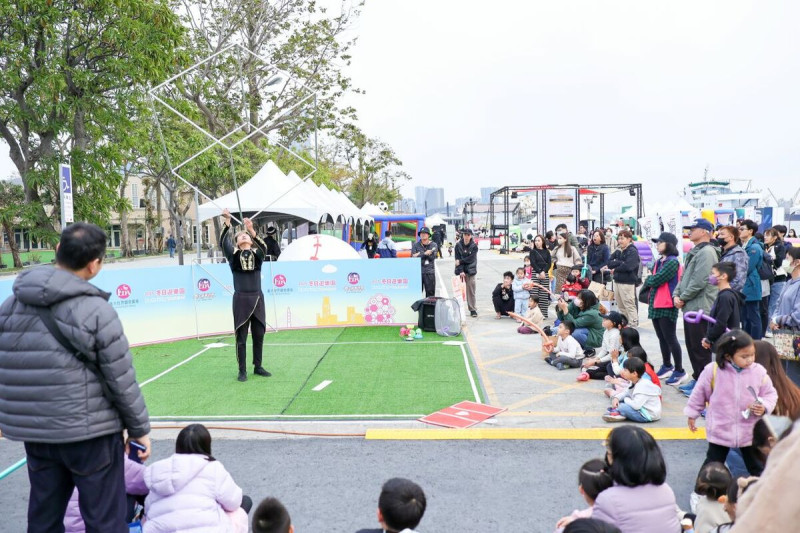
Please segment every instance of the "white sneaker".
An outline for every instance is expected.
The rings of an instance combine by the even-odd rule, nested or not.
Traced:
[[[765,332],[764,335],[765,338],[773,338],[773,334],[771,330],[770,332],[769,330]]]

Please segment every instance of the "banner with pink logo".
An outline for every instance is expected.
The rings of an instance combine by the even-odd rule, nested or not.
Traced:
[[[419,259],[399,259],[373,260],[331,260],[265,263],[262,268],[262,289],[264,294],[268,327],[278,329],[370,325],[400,325],[417,323],[417,314],[409,306],[422,297]],[[91,283],[111,294],[109,302],[119,315],[131,344],[143,344],[232,332],[232,277],[228,264],[205,264],[201,265],[130,269],[103,270]],[[13,279],[0,281],[0,303],[10,296]]]

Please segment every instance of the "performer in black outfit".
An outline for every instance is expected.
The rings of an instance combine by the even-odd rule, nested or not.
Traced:
[[[276,261],[279,257],[281,253],[280,245],[274,236],[278,233],[274,226],[269,226],[266,231],[267,235],[265,240],[266,248],[266,254],[265,261]]]
[[[231,237],[231,214],[226,208],[223,213],[224,225],[220,238],[220,245],[231,269],[234,283],[233,310],[236,339],[236,352],[239,371],[238,380],[242,382],[247,381],[246,364],[246,342],[249,328],[252,333],[254,374],[267,377],[271,375],[262,365],[263,341],[266,328],[264,296],[261,290],[261,266],[268,254],[266,243],[254,232],[252,220],[244,218],[245,231],[238,232],[235,237],[235,247]]]

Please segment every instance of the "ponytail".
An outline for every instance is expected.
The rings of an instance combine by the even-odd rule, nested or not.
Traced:
[[[750,335],[740,329],[734,329],[722,335],[715,345],[713,350],[716,354],[716,362],[719,367],[723,368],[727,362],[726,357],[733,357],[739,351],[755,343]]]

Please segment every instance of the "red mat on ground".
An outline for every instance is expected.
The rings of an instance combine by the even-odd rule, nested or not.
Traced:
[[[505,408],[498,408],[469,401],[464,401],[426,416],[419,419],[419,421],[430,424],[452,428],[465,428],[470,427],[496,415],[497,414],[506,410]]]

